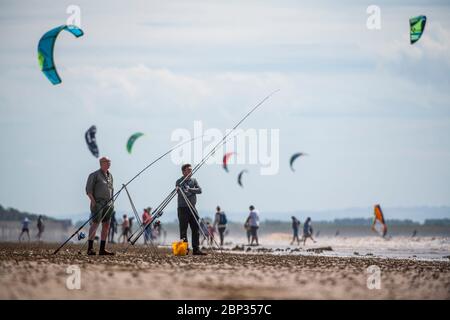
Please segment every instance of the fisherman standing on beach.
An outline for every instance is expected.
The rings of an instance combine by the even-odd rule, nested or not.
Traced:
[[[86,184],[86,193],[90,200],[90,207],[92,219],[91,226],[89,232],[88,248],[87,255],[95,255],[96,253],[93,248],[93,244],[96,232],[100,222],[102,222],[101,241],[99,255],[114,255],[114,253],[106,250],[105,247],[110,225],[110,220],[114,209],[113,204],[108,202],[112,197],[114,193],[113,184],[113,177],[109,170],[112,161],[107,157],[103,157],[99,160],[100,164],[100,169],[90,174]]]
[[[180,239],[181,239],[187,242],[187,233],[188,225],[190,226],[192,235],[192,241],[193,255],[207,255],[200,250],[199,245],[199,217],[196,212],[195,207],[197,199],[195,194],[201,194],[202,190],[199,185],[196,179],[191,178],[192,172],[192,168],[190,164],[184,164],[181,169],[183,176],[176,181],[176,187],[178,195],[178,215],[180,235]],[[184,197],[185,196],[192,206],[194,210],[191,211]]]

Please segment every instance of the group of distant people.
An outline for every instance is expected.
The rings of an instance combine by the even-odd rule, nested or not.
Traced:
[[[19,241],[20,243],[25,234],[27,235],[29,241],[31,240],[30,237],[29,225],[30,221],[27,216],[25,217],[22,222],[22,228],[21,232],[19,236]],[[44,224],[42,215],[39,215],[37,221],[37,225],[38,233],[36,237],[38,241],[41,241],[43,232],[44,232],[45,226]]]
[[[202,246],[205,241],[206,241],[208,245],[212,245],[215,240],[215,236],[216,232],[219,234],[220,246],[224,246],[224,239],[227,234],[227,223],[228,223],[226,215],[221,209],[220,206],[217,206],[214,221],[212,224],[204,218],[201,218],[200,221],[201,233],[203,237],[201,242]],[[244,228],[247,232],[248,244],[253,245],[256,241],[256,245],[259,245],[257,231],[259,227],[259,216],[258,212],[252,204],[249,208],[250,212],[244,224]]]
[[[161,222],[158,220],[151,224],[152,220],[151,213],[152,207],[148,207],[143,209],[142,220],[141,222],[142,226],[146,226],[144,232],[144,244],[151,242],[157,241],[163,236],[163,242],[165,241],[166,233],[162,226]],[[122,216],[121,231],[117,241],[119,243],[127,243],[129,238],[132,234],[134,217],[129,217],[125,214]],[[111,215],[109,235],[108,241],[111,243],[116,243],[114,239],[115,235],[118,231],[119,224],[115,216],[115,212]]]
[[[211,226],[209,222],[202,218],[200,222],[203,236],[202,245],[205,240],[211,246],[214,240],[214,235],[216,231],[216,226],[219,233],[220,239],[220,246],[223,246],[227,220],[226,216],[219,206],[217,206],[214,222]],[[259,245],[258,236],[258,231],[260,223],[259,213],[252,204],[249,208],[249,214],[244,224],[244,230],[245,228],[248,242],[248,245]],[[316,242],[313,238],[313,230],[310,217],[308,217],[303,225],[303,237],[302,235],[303,244],[305,245],[307,239],[311,239],[314,243]],[[301,223],[296,217],[292,216],[292,220],[293,238],[291,242],[291,246],[296,240],[299,245],[300,244],[299,231]]]
[[[212,224],[210,222],[203,218],[200,219],[200,230],[202,237],[201,245],[207,240],[207,244],[211,246],[215,240],[214,236],[217,230],[220,240],[220,246],[223,246],[224,242],[224,238],[226,233],[227,223],[228,223],[226,215],[221,209],[220,206],[217,206],[215,215],[214,220]]]
[[[313,238],[313,229],[311,223],[311,219],[309,216],[304,223],[303,228],[303,235],[302,239],[303,241],[303,245],[305,245],[307,239],[310,238],[314,243],[316,242]],[[291,245],[293,245],[296,239],[298,246],[300,243],[299,234],[299,230],[301,223],[295,216],[290,217],[292,220],[293,238],[291,242]]]

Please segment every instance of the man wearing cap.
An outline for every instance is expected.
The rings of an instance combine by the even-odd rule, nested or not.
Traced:
[[[105,249],[106,240],[108,235],[109,227],[111,216],[114,210],[112,201],[110,201],[114,193],[113,184],[113,177],[109,170],[112,161],[107,157],[102,157],[100,160],[100,169],[90,174],[86,184],[86,193],[90,200],[90,207],[92,220],[89,232],[87,255],[95,255],[96,253],[93,248],[93,244],[96,232],[100,222],[102,222],[101,241],[99,255],[114,255],[114,253],[110,252]]]

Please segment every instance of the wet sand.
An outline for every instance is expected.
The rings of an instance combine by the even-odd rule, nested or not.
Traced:
[[[160,248],[155,252],[144,246],[132,247],[124,254],[124,246],[118,245],[108,247],[116,252],[116,256],[90,256],[77,254],[80,246],[70,245],[54,256],[55,244],[28,244],[0,243],[0,299],[273,299],[450,299],[450,261],[423,261],[379,258],[373,257],[326,257],[319,254],[311,256],[289,255],[226,251],[205,256],[194,256],[174,257],[168,249]],[[367,268],[374,265],[380,267],[380,289],[368,289],[367,283],[369,275]],[[70,265],[79,267],[81,289],[71,289],[67,288],[67,281],[75,277],[67,271]]]

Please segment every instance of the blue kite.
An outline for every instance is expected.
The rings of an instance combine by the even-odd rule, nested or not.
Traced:
[[[53,85],[61,83],[61,79],[58,74],[56,68],[54,61],[54,56],[53,52],[56,39],[61,31],[65,30],[71,33],[77,38],[84,35],[84,33],[81,29],[76,26],[72,25],[62,25],[51,30],[47,32],[43,35],[39,41],[38,46],[38,60],[41,71],[42,71]]]

